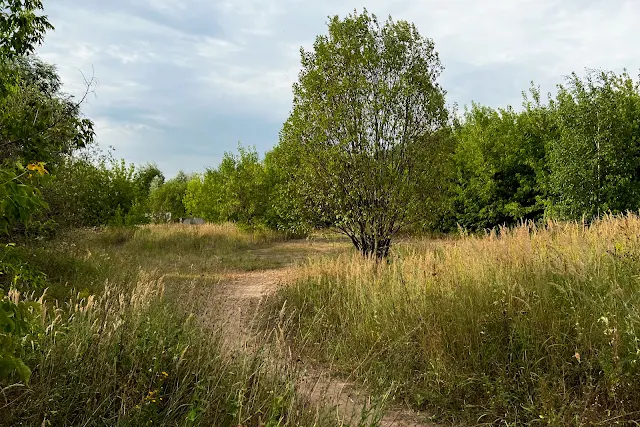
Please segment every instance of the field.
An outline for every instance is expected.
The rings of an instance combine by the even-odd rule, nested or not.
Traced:
[[[0,425],[87,425],[211,425],[220,426],[259,425],[339,425],[337,418],[297,393],[295,366],[284,361],[274,363],[261,341],[255,352],[236,351],[242,337],[235,334],[233,347],[226,344],[230,328],[219,314],[232,313],[227,301],[211,298],[229,279],[255,270],[278,267],[310,252],[304,245],[289,245],[273,234],[242,232],[232,225],[206,226],[161,226],[71,231],[50,242],[35,242],[10,255],[24,258],[47,275],[48,288],[40,299],[45,309],[40,319],[41,327],[29,337],[23,359],[33,371],[29,385],[17,383],[2,389]],[[29,295],[13,295],[14,300],[30,301]]]
[[[290,317],[289,337],[298,351],[376,389],[395,387],[397,399],[414,408],[428,410],[436,419],[475,425],[637,425],[640,418],[640,372],[637,361],[640,356],[640,218],[633,216],[602,220],[590,226],[574,223],[549,223],[543,227],[524,225],[514,229],[500,229],[488,235],[439,240],[411,240],[400,243],[388,264],[379,265],[364,262],[353,254],[314,260],[304,266],[296,284],[283,289],[271,302],[273,313]]]
[[[11,256],[22,257],[47,275],[40,329],[30,336],[23,358],[33,371],[30,384],[4,387],[0,407],[0,425],[95,425],[334,426],[507,425],[636,425],[640,417],[639,383],[640,331],[640,218],[630,216],[606,219],[592,225],[551,222],[543,226],[524,225],[514,229],[501,229],[487,235],[450,237],[442,239],[402,238],[387,262],[378,264],[363,260],[343,237],[317,234],[306,240],[287,240],[275,233],[241,231],[231,224],[194,226],[174,225],[72,230],[51,241],[25,244]],[[17,300],[30,300],[29,295],[13,296]]]

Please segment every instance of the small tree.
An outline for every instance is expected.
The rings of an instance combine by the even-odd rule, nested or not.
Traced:
[[[294,87],[293,110],[281,133],[281,145],[300,153],[300,165],[294,172],[294,179],[318,222],[333,225],[347,235],[362,255],[380,260],[388,255],[392,236],[409,222],[410,216],[427,205],[438,178],[433,172],[441,160],[439,155],[446,139],[442,131],[447,127],[448,113],[445,107],[444,91],[436,81],[443,69],[431,40],[420,36],[415,26],[405,21],[393,21],[390,17],[383,25],[365,10],[360,15],[356,12],[341,20],[335,15],[328,24],[329,34],[317,37],[312,52],[301,51],[302,70]]]

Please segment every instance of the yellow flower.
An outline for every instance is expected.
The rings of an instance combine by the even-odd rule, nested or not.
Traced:
[[[574,357],[578,360],[576,361],[581,362],[581,357],[579,353],[577,351],[574,355]]]
[[[30,163],[27,167],[28,170],[33,171],[37,171],[41,176],[49,172],[45,169],[45,163],[43,162],[32,162],[34,163]]]

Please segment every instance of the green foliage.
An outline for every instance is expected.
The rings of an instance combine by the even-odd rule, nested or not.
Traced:
[[[27,262],[23,252],[14,243],[4,245],[0,250],[0,287],[6,289],[15,289],[21,292],[26,292],[41,291],[46,287],[47,281],[46,275]]]
[[[226,152],[217,169],[210,169],[201,177],[196,177],[188,182],[184,202],[186,208],[189,213],[212,222],[224,222],[229,221],[236,222],[250,226],[255,226],[263,223],[268,204],[268,191],[264,167],[254,147],[246,148],[238,145],[238,155]]]
[[[37,14],[42,10],[43,5],[41,0],[2,0],[0,3],[0,60],[33,53],[37,45],[41,44],[47,30],[52,30],[53,26],[49,22],[46,16]]]
[[[47,207],[47,204],[43,201],[37,188],[25,182],[28,178],[29,172],[26,168],[22,170],[18,168],[12,168],[6,167],[0,169],[0,234],[7,234],[10,230],[12,226],[19,222],[26,223],[30,220],[33,214],[39,210]]]
[[[584,216],[588,218],[608,212],[619,213],[629,210],[637,211],[640,207],[640,83],[634,82],[626,72],[618,76],[612,72],[590,71],[583,80],[574,73],[569,77],[565,86],[560,86],[556,99],[551,104],[559,137],[550,141],[549,167],[552,196],[550,214],[574,220]]]
[[[156,186],[150,193],[148,203],[148,209],[154,219],[155,222],[160,222],[175,221],[179,218],[183,218],[187,216],[184,201],[187,191],[188,183],[190,180],[188,176],[182,172],[179,172],[176,177],[167,181],[163,184]],[[170,213],[170,217],[165,216]]]
[[[33,183],[26,183],[36,171],[40,174],[46,173],[44,162],[50,160],[48,156],[59,147],[61,140],[56,138],[56,122],[52,125],[50,121],[60,108],[60,100],[47,98],[36,77],[50,77],[42,63],[26,61],[20,57],[26,53],[31,53],[42,42],[45,31],[52,28],[46,17],[35,14],[43,7],[40,0],[7,0],[0,2],[0,235],[6,235],[17,222],[28,223],[35,212],[46,207]],[[15,372],[24,383],[29,381],[31,371],[21,358],[22,349],[34,325],[33,316],[39,305],[19,300],[19,293],[12,288],[6,296],[4,289],[0,290],[0,379],[12,378]],[[10,286],[16,286],[23,278],[21,274],[22,266],[8,260],[4,250],[0,262],[3,289],[9,281]],[[90,122],[80,121],[88,135],[93,137]],[[43,143],[43,138],[51,137],[51,142]],[[30,162],[25,169],[22,162]],[[54,150],[49,149],[48,143],[54,146]]]
[[[640,174],[637,166],[640,160],[640,83],[634,81],[626,72],[621,74],[591,70],[582,78],[574,73],[567,79],[567,84],[558,86],[558,94],[543,105],[539,92],[533,87],[529,97],[525,97],[523,111],[517,112],[510,108],[495,110],[475,104],[461,119],[455,133],[457,144],[454,157],[456,173],[451,189],[452,196],[449,202],[452,221],[470,229],[492,228],[501,225],[513,225],[522,220],[539,220],[544,217],[568,219],[593,218],[608,212],[619,213],[640,210]]]
[[[69,157],[63,160],[52,174],[52,178],[43,188],[44,197],[50,207],[49,217],[65,226],[96,226],[109,224],[118,225],[142,223],[146,222],[147,198],[152,178],[142,178],[149,170],[144,167],[136,171],[134,165],[128,165],[122,160],[118,161],[105,156],[92,157],[97,153],[89,155]],[[156,169],[151,175],[158,177]]]
[[[304,194],[301,193],[301,189],[295,179],[295,172],[299,164],[299,154],[296,150],[295,145],[289,145],[282,139],[279,144],[266,154],[264,161],[265,176],[269,202],[265,214],[265,223],[272,229],[282,231],[294,236],[305,236],[309,234],[315,225],[311,216],[306,206]]]
[[[522,220],[535,220],[542,217],[545,207],[545,200],[541,180],[545,158],[545,148],[543,142],[537,137],[532,128],[533,115],[538,112],[532,109],[519,113],[510,108],[503,110],[497,110],[473,104],[471,109],[464,113],[462,124],[456,127],[455,135],[457,142],[454,158],[456,173],[453,189],[452,207],[456,222],[466,228],[473,229],[492,228],[501,225],[513,225]]]
[[[164,175],[155,164],[148,164],[141,167],[138,167],[135,173],[134,180],[136,184],[136,189],[140,198],[143,199],[148,197],[153,189],[164,183],[165,179]]]
[[[28,383],[31,375],[31,370],[20,357],[23,349],[23,342],[27,340],[33,331],[34,322],[34,318],[40,307],[39,303],[31,302],[19,301],[19,294],[14,291],[6,295],[4,291],[0,288],[0,380],[10,378],[15,372],[21,380]]]
[[[299,154],[299,164],[295,169],[292,178],[316,222],[334,225],[348,235],[364,256],[387,257],[392,236],[409,222],[410,214],[424,208],[437,185],[438,177],[433,166],[437,164],[445,139],[439,137],[438,131],[447,127],[448,113],[444,104],[444,92],[437,82],[442,68],[432,40],[421,37],[415,27],[405,21],[386,21],[383,25],[365,10],[362,14],[354,13],[341,20],[336,16],[329,21],[329,35],[317,36],[312,52],[301,51],[302,71],[294,88],[293,110],[281,133],[281,144]]]
[[[55,163],[61,155],[68,154],[74,150],[92,143],[94,138],[93,123],[89,119],[83,118],[80,109],[80,103],[75,102],[73,98],[60,92],[61,84],[54,66],[44,63],[37,58],[29,57],[0,63],[0,149],[0,164],[10,160],[22,159],[27,162],[40,161]]]

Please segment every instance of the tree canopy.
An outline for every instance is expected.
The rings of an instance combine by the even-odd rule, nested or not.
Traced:
[[[424,205],[430,194],[425,190],[437,181],[433,168],[443,147],[441,133],[447,126],[448,114],[445,104],[445,92],[436,81],[443,70],[432,40],[420,36],[415,26],[405,21],[394,21],[390,18],[382,24],[365,10],[361,13],[355,12],[343,19],[332,17],[328,25],[328,35],[317,36],[312,52],[301,50],[302,70],[294,87],[293,110],[281,133],[281,145],[298,153],[300,162],[293,177],[312,214],[319,222],[333,225],[350,237],[356,247],[366,256],[387,257],[392,236],[408,222],[410,212]]]

